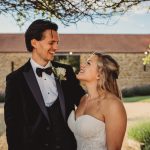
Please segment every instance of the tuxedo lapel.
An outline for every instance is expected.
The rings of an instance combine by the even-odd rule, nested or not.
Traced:
[[[50,122],[47,111],[45,106],[43,97],[39,86],[34,73],[30,63],[30,61],[28,61],[26,65],[26,67],[23,73],[23,74],[28,85],[36,101],[44,115],[48,121],[50,124]]]
[[[59,79],[55,76],[56,85],[57,87],[58,93],[60,104],[61,109],[64,120],[66,120],[66,114],[65,111],[66,113],[65,105],[65,101],[64,96],[61,85]]]

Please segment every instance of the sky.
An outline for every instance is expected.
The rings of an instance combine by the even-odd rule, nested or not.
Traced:
[[[106,25],[94,24],[87,22],[80,21],[77,25],[70,25],[69,27],[65,27],[64,25],[59,22],[57,22],[57,23],[59,27],[59,33],[65,33],[69,34],[73,33],[80,34],[150,34],[150,13],[147,13],[143,11],[136,11],[129,14],[126,14],[119,19],[115,24],[111,25]],[[24,33],[32,21],[27,22],[22,28],[20,28],[12,17],[8,15],[7,16],[1,15],[0,16],[0,33]]]

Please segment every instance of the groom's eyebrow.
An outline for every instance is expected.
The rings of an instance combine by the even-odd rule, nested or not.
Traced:
[[[59,39],[58,41],[54,40],[50,40],[47,42],[51,43],[49,42],[59,42]]]

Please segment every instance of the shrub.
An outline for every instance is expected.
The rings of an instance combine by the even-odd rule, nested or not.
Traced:
[[[150,95],[150,85],[144,85],[142,86],[137,86],[130,88],[126,88],[122,90],[122,96],[125,97],[141,96],[143,96]]]
[[[0,102],[4,102],[5,94],[1,92],[0,93]]]
[[[145,145],[144,150],[149,150],[150,146],[150,121],[146,121],[148,122],[139,123],[134,126],[129,128],[128,133],[129,138],[131,138],[138,141],[138,142],[146,144]]]

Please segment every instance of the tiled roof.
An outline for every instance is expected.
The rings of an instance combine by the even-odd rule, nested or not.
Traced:
[[[138,52],[142,52],[146,51],[147,48],[150,43],[150,34],[60,34],[59,52],[71,52],[69,51],[76,52],[89,52],[97,50],[97,51],[112,52],[118,52],[122,53],[123,52],[128,53],[128,52],[132,53]],[[0,52],[27,52],[25,45],[24,38],[24,34],[0,34]]]

